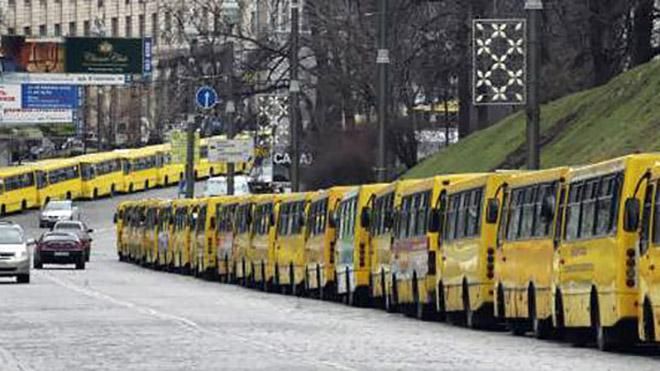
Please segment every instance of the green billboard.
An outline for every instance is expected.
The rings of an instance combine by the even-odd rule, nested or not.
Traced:
[[[77,37],[68,37],[66,40],[66,69],[68,73],[125,74],[143,74],[143,53],[144,47],[142,38],[99,38]]]

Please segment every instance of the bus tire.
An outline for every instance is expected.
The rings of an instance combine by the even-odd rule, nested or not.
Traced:
[[[196,170],[195,169],[193,178],[196,180],[198,179],[198,171]]]
[[[21,205],[21,212],[25,211],[27,208],[27,202],[26,200],[22,200]]]
[[[446,319],[446,307],[444,291],[444,285],[442,281],[439,281],[437,287],[437,317],[439,321],[445,321]]]
[[[0,216],[5,216],[6,214],[6,207],[4,204],[0,206]]]
[[[144,189],[147,190],[149,189],[149,182],[147,179],[144,184]]]
[[[72,199],[72,195],[71,192],[67,192],[66,194],[66,198],[67,200],[71,200]]]
[[[656,340],[655,324],[654,317],[653,309],[650,300],[646,297],[643,306],[643,329],[644,337],[646,342],[655,342]]]
[[[133,193],[134,189],[133,183],[130,183],[129,186],[128,191],[129,193]]]
[[[261,262],[261,279],[262,277],[261,287],[262,291],[268,291],[268,287],[266,275],[265,266],[264,262]]]
[[[465,324],[467,327],[472,329],[477,328],[477,322],[476,314],[471,308],[470,300],[469,287],[467,280],[463,279],[462,290],[463,312],[465,319]]]
[[[389,294],[385,298],[385,310],[389,313],[395,313],[397,310],[398,292],[397,286],[396,275],[392,274],[391,287]]]
[[[114,197],[116,192],[116,188],[115,184],[112,184],[110,190],[110,196],[113,197]]]
[[[295,280],[295,274],[293,264],[294,263],[290,263],[289,268],[289,278],[290,284],[289,293],[294,296],[298,295],[297,289],[296,291],[297,286]]]
[[[552,323],[551,319],[538,319],[538,309],[536,303],[536,291],[533,284],[529,286],[528,299],[528,314],[530,321],[533,334],[535,338],[540,339],[547,339],[551,337],[552,331]]]
[[[563,338],[565,334],[565,321],[563,304],[563,300],[561,292],[562,291],[556,290],[554,296],[554,311],[553,315],[554,317],[554,321],[555,335],[560,338]]]
[[[596,290],[592,289],[590,301],[590,309],[592,329],[596,339],[596,344],[599,350],[604,351],[610,351],[614,349],[618,343],[613,328],[606,327],[601,324],[598,296]]]
[[[170,177],[166,176],[164,178],[164,186],[170,185],[169,184],[169,178]]]
[[[317,264],[316,269],[316,277],[318,294],[317,295],[319,300],[323,300],[323,286],[324,286],[321,281],[321,270],[320,265]]]
[[[96,187],[93,192],[93,199],[97,199],[98,197],[98,190]]]
[[[215,176],[214,168],[212,167],[210,167],[210,175],[211,177]]]

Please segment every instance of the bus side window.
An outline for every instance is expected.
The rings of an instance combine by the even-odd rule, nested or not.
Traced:
[[[643,207],[641,223],[641,228],[639,242],[640,255],[645,254],[649,247],[651,226],[650,224],[651,220],[651,215],[653,203],[654,184],[649,184],[646,188]]]

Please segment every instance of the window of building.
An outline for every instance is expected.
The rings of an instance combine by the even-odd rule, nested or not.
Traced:
[[[83,29],[84,36],[90,36],[90,21],[86,20],[85,22],[84,20],[84,31]]]
[[[104,0],[97,0],[97,6],[100,8],[104,7]]]
[[[76,23],[74,22],[69,22],[69,28],[68,35],[71,36],[76,36]]]
[[[61,25],[59,23],[55,23],[57,24],[54,24],[54,36],[61,36]]]
[[[130,4],[130,0],[125,0],[125,4],[127,5]]]
[[[31,0],[25,0],[24,4],[25,4],[26,7],[30,7],[31,5]]]
[[[145,26],[146,28],[145,21],[145,17],[142,13],[140,16],[139,14],[139,35],[140,37],[144,37],[145,35]]]
[[[117,37],[118,35],[118,19],[117,17],[113,17],[111,20],[111,34],[113,37]]]
[[[11,28],[7,28],[7,33],[10,35],[15,35],[15,29],[10,27]]]
[[[46,25],[40,25],[39,28],[39,35],[42,36],[46,36],[47,34],[47,29]]]
[[[125,36],[127,37],[131,37],[132,35],[132,21],[131,16],[126,16],[125,21]]]
[[[31,27],[28,26],[23,28],[23,34],[26,36],[31,36],[32,34]]]
[[[16,5],[15,0],[9,0],[8,3],[8,4],[10,7],[14,7]]]

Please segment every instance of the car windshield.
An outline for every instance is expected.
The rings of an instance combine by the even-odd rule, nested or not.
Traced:
[[[22,234],[18,229],[14,228],[0,228],[0,245],[5,244],[20,244],[23,242],[23,238]]]
[[[78,239],[75,235],[69,234],[48,234],[43,237],[43,242],[61,241],[65,242],[66,241],[77,241]]]
[[[63,201],[54,201],[56,202],[52,202],[48,203],[45,209],[48,210],[67,210],[71,209],[71,202]]]
[[[77,223],[64,223],[60,222],[55,225],[54,229],[60,229],[77,230],[75,231],[81,230],[83,229],[81,224]]]
[[[218,179],[211,179],[206,182],[204,194],[209,195],[225,195],[227,192],[227,184],[224,178]]]

